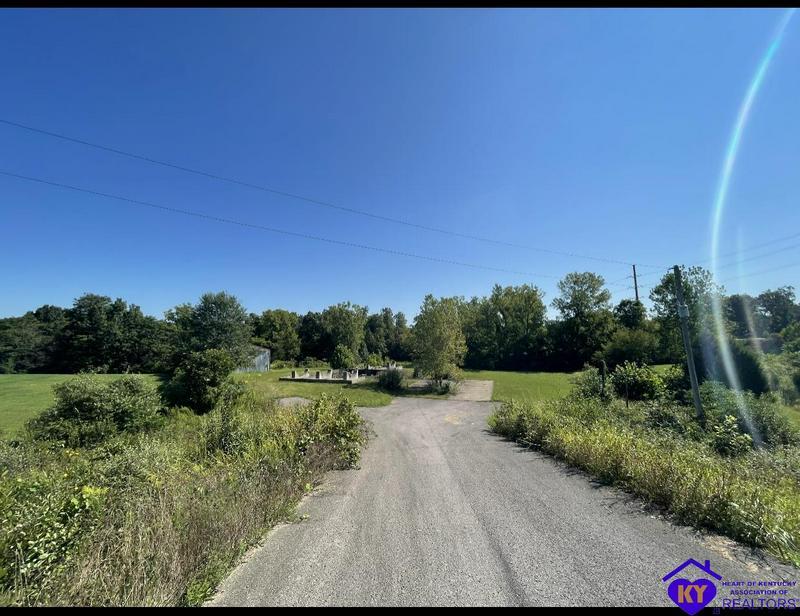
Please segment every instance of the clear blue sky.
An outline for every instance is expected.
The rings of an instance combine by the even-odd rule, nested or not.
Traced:
[[[7,10],[0,13],[0,118],[371,212],[521,244],[649,264],[693,263],[709,257],[711,208],[727,141],[743,95],[781,17],[781,11],[473,10],[201,10]],[[178,172],[0,125],[0,169],[157,203],[327,237],[535,274],[510,274],[414,260],[217,224],[0,176],[0,316],[18,314],[45,303],[68,305],[84,291],[120,296],[157,315],[208,290],[228,290],[253,311],[279,306],[303,312],[348,299],[375,310],[387,305],[414,315],[424,295],[488,294],[492,284],[536,283],[553,300],[557,278],[572,270],[594,270],[613,282],[629,273],[625,266],[493,245],[403,227]],[[744,134],[724,221],[723,253],[800,231],[800,19],[794,19],[767,75]],[[800,251],[789,242],[782,253],[740,264],[742,276],[785,265],[793,267],[739,280],[748,293],[798,281]],[[622,286],[613,287],[615,301],[633,293]]]

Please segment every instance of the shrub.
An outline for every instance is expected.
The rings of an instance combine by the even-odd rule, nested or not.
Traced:
[[[676,401],[686,404],[691,404],[691,395],[690,391],[691,387],[687,370],[684,365],[678,365],[674,364],[669,367],[661,376],[664,386],[666,396]]]
[[[26,605],[197,605],[209,598],[217,584],[240,559],[247,547],[260,540],[269,528],[291,517],[298,499],[330,469],[356,466],[366,437],[363,421],[351,401],[325,396],[304,407],[288,408],[239,392],[235,383],[224,383],[215,409],[203,416],[176,410],[166,428],[146,435],[113,439],[90,451],[49,448],[37,442],[25,442],[15,447],[0,441],[0,592],[3,601]]]
[[[378,386],[382,389],[389,391],[399,391],[403,389],[404,383],[404,375],[402,370],[395,368],[391,368],[381,372],[378,376]]]
[[[740,432],[736,417],[727,414],[721,422],[714,424],[711,428],[710,441],[713,449],[723,456],[733,457],[742,455],[752,448],[752,438],[748,435]]]
[[[573,388],[570,395],[574,398],[583,399],[599,399],[606,400],[610,399],[609,389],[610,385],[607,378],[604,387],[601,373],[597,368],[590,366],[586,366],[583,371],[573,377]]]
[[[374,366],[372,367],[382,366],[386,364],[386,359],[378,353],[372,353],[367,356],[366,362],[368,366]]]
[[[153,428],[160,424],[162,406],[157,387],[138,375],[126,375],[110,382],[104,381],[93,375],[83,374],[54,386],[55,403],[51,407],[27,424],[28,433],[35,439],[57,441],[69,447],[79,447],[95,445],[121,432],[136,432]]]
[[[235,363],[228,352],[220,349],[210,349],[203,351],[191,353],[177,370],[172,382],[170,396],[174,403],[184,404],[192,408],[199,413],[206,413],[214,407],[220,394],[220,388],[228,379],[235,367]]]
[[[653,369],[646,365],[638,366],[630,362],[625,362],[614,370],[610,378],[611,384],[617,396],[629,400],[653,400],[662,396],[665,391],[664,384],[661,378]]]
[[[358,363],[358,361],[355,355],[349,347],[339,344],[336,347],[330,361],[331,367],[335,369],[348,369],[355,368]]]
[[[800,444],[800,431],[792,425],[780,408],[780,401],[776,396],[769,394],[757,396],[750,392],[736,393],[720,383],[708,381],[701,385],[700,392],[703,406],[711,424],[721,423],[726,416],[735,416],[741,432],[751,434],[756,444],[763,444],[774,447],[779,446]]]
[[[651,362],[657,351],[658,343],[657,337],[651,332],[640,329],[630,329],[622,327],[617,329],[603,348],[602,353],[610,368],[614,368],[625,361],[631,361],[641,365]]]

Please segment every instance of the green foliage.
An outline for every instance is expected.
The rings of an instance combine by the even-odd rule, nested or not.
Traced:
[[[721,455],[732,457],[743,455],[752,448],[753,439],[747,434],[743,434],[739,429],[737,418],[728,414],[723,418],[721,422],[715,423],[711,426],[710,443],[714,450]]]
[[[610,307],[610,293],[604,286],[604,278],[590,272],[575,272],[566,275],[558,284],[560,296],[553,300],[552,304],[560,313],[561,321],[550,330],[550,348],[551,360],[555,367],[568,370],[575,370],[589,362],[609,340],[614,328],[614,319]]]
[[[367,317],[367,308],[346,302],[327,307],[321,314],[321,322],[324,329],[324,338],[328,352],[320,357],[331,357],[331,351],[335,352],[338,346],[344,346],[356,356],[360,353],[365,334],[365,328]]]
[[[571,394],[572,397],[580,399],[597,399],[606,400],[610,399],[611,385],[607,378],[604,386],[603,382],[602,375],[598,368],[591,366],[586,366],[584,370],[573,376],[573,388]]]
[[[0,594],[16,605],[197,605],[209,597],[218,583],[249,547],[260,539],[266,530],[289,517],[308,486],[315,485],[327,469],[357,466],[365,439],[364,423],[351,401],[325,396],[304,407],[288,408],[263,403],[255,396],[226,388],[214,410],[203,417],[177,411],[163,429],[145,436],[112,439],[92,450],[53,449],[27,441],[13,447],[0,441]]]
[[[800,431],[792,425],[780,408],[780,401],[773,395],[756,396],[751,392],[736,392],[717,382],[708,381],[700,386],[701,398],[705,412],[712,424],[721,424],[726,416],[736,416],[740,432],[752,435],[756,444],[764,444],[771,447],[778,447],[788,445],[800,445]]]
[[[662,277],[661,281],[651,290],[650,295],[658,329],[660,352],[664,361],[676,363],[685,359],[679,320],[676,307],[677,299],[675,292],[675,274],[671,271]],[[712,312],[712,299],[715,294],[721,294],[721,289],[714,283],[712,273],[703,268],[695,266],[688,268],[681,267],[681,271],[685,302],[689,309],[689,327],[691,339],[695,345],[704,326],[704,321]]]
[[[205,351],[211,349],[220,349],[226,351],[233,361],[235,366],[244,365],[250,357],[252,332],[250,320],[246,311],[235,297],[224,292],[204,294],[196,306],[186,304],[178,306],[167,313],[166,320],[176,329],[178,365],[191,353]]]
[[[632,329],[638,329],[644,325],[646,317],[646,310],[643,304],[639,300],[622,299],[614,309],[614,316],[621,327]]]
[[[758,310],[766,322],[768,332],[779,333],[800,317],[800,308],[795,303],[795,292],[793,286],[784,286],[777,289],[764,291],[756,299]]]
[[[464,365],[491,369],[514,370],[527,370],[537,367],[541,367],[545,336],[545,309],[542,292],[536,286],[526,285],[501,287],[495,284],[489,297],[473,298],[468,302],[459,304],[459,314],[467,348]]]
[[[436,299],[431,295],[427,295],[414,324],[411,337],[412,354],[415,366],[420,373],[430,377],[440,384],[448,378],[459,378],[459,366],[463,361],[466,350],[465,340],[462,332],[457,302],[451,298]]]
[[[227,351],[220,349],[209,349],[203,351],[190,353],[177,370],[171,384],[169,395],[174,403],[187,405],[199,413],[205,413],[211,410],[216,404],[222,392],[222,386],[227,383],[229,377],[235,366],[233,359]]]
[[[791,470],[791,460],[797,460],[797,449],[772,453],[745,451],[729,423],[724,429],[739,456],[721,456],[707,441],[681,436],[680,430],[655,428],[647,422],[662,421],[646,411],[644,423],[639,420],[643,407],[637,402],[628,410],[619,401],[607,406],[600,401],[571,399],[532,404],[506,403],[489,417],[489,426],[497,433],[541,450],[589,473],[601,481],[615,484],[668,510],[677,521],[722,533],[738,541],[764,548],[785,559],[800,563],[800,549],[796,540],[800,533],[800,484]],[[676,416],[673,423],[681,425],[687,420]]]
[[[792,353],[800,353],[800,321],[795,321],[781,331],[781,336],[783,340],[783,350]]]
[[[744,342],[728,338],[727,345],[737,382],[732,382],[728,373],[724,368],[723,351],[719,341],[716,337],[707,332],[703,332],[699,337],[700,343],[694,354],[698,378],[704,380],[720,381],[731,387],[738,387],[759,394],[769,390],[769,383],[758,354],[753,348]]]
[[[375,367],[384,365],[387,363],[385,357],[376,353],[372,353],[366,357],[366,361],[367,365]]]
[[[157,388],[150,382],[137,375],[125,375],[116,380],[109,382],[88,374],[83,374],[54,386],[55,404],[27,424],[28,433],[35,439],[59,442],[68,447],[78,447],[95,445],[121,432],[135,432],[152,429],[161,423],[161,400]]]
[[[604,346],[601,354],[611,369],[627,361],[639,364],[649,364],[656,358],[658,351],[658,341],[656,335],[649,331],[642,329],[630,329],[626,327],[620,327],[612,334],[611,338]]]
[[[649,366],[645,365],[639,366],[629,361],[617,366],[610,376],[610,383],[616,395],[621,398],[628,400],[654,400],[663,396],[665,392],[665,387],[661,376]]]
[[[356,354],[348,347],[340,343],[335,349],[330,361],[331,367],[335,369],[353,369],[359,364]]]
[[[300,356],[301,348],[300,338],[298,332],[300,321],[299,314],[281,309],[275,310],[267,310],[257,316],[253,315],[254,335],[262,340],[262,345],[270,349],[272,359],[279,360],[294,361]]]
[[[666,396],[674,400],[687,404],[691,404],[691,396],[690,391],[691,385],[685,364],[679,365],[671,365],[660,375],[664,384]]]
[[[396,368],[390,368],[379,373],[378,378],[378,385],[381,389],[392,392],[401,391],[404,387],[404,371]]]

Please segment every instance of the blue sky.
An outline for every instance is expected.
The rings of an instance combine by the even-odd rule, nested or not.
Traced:
[[[519,244],[657,266],[704,261],[709,257],[711,210],[727,141],[743,95],[783,13],[773,10],[569,10],[201,10],[4,10],[0,16],[0,118],[369,212]],[[0,176],[1,316],[18,314],[45,303],[66,305],[86,291],[122,297],[154,315],[212,289],[235,293],[250,311],[282,306],[301,312],[348,300],[377,309],[387,305],[414,315],[425,293],[469,296],[488,293],[493,284],[537,284],[552,301],[558,278],[571,271],[596,271],[612,282],[630,273],[627,266],[467,240],[405,227],[191,175],[0,125],[0,169],[255,224],[526,273],[504,273],[397,257],[200,220]],[[794,19],[765,78],[744,133],[723,222],[723,253],[800,232],[800,113],[800,20]],[[786,242],[741,256],[748,261],[722,271],[728,289],[752,292],[798,281],[798,251]],[[612,288],[615,301],[631,295],[624,282]],[[779,255],[752,258],[785,247]],[[643,276],[643,288],[657,278]]]

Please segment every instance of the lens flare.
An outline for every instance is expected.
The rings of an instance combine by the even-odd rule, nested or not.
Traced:
[[[738,152],[743,131],[746,125],[753,103],[762,83],[767,70],[781,43],[785,30],[796,9],[792,8],[787,10],[781,19],[772,40],[757,69],[740,107],[727,148],[712,214],[711,263],[711,267],[714,278],[718,280],[718,262],[721,224],[732,173]],[[731,386],[736,393],[741,415],[745,420],[754,439],[758,443],[762,442],[760,436],[750,420],[742,394],[739,380],[736,372],[727,338],[720,297],[718,293],[712,293],[712,308],[715,331],[717,337],[724,370]]]

